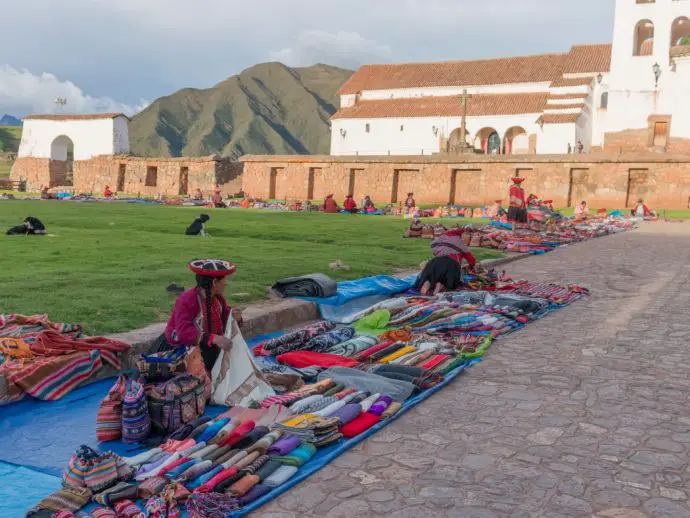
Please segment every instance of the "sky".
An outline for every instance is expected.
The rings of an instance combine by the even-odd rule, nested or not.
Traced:
[[[567,51],[572,44],[611,42],[614,0],[354,0],[23,0],[3,3],[0,12],[3,45],[0,54],[0,112],[17,116],[55,112],[54,98],[63,96],[69,101],[63,111],[77,113],[119,111],[132,115],[154,100],[186,87],[207,88],[257,63],[277,60],[294,67],[323,63],[353,69],[367,63],[455,60]]]

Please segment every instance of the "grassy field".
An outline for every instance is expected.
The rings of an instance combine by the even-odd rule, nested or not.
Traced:
[[[240,305],[266,297],[268,287],[279,278],[323,271],[338,280],[392,272],[399,268],[414,268],[430,256],[429,240],[404,240],[401,235],[410,222],[398,218],[206,209],[211,216],[207,229],[211,238],[188,237],[183,235],[186,227],[199,213],[199,209],[126,204],[15,201],[0,203],[0,228],[5,229],[32,215],[46,223],[49,237],[1,236],[0,269],[2,273],[2,288],[0,292],[0,312],[48,313],[53,320],[83,323],[91,334],[128,330],[166,319],[174,299],[164,288],[174,282],[190,288],[193,278],[185,265],[193,258],[209,256],[230,259],[238,265],[238,272],[230,284],[231,301]],[[331,273],[328,264],[339,259],[351,267],[351,271]],[[476,254],[481,258],[501,256],[497,251],[479,250]]]

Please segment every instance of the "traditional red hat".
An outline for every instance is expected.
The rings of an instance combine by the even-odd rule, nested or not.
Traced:
[[[520,184],[526,179],[519,177],[513,177],[511,180],[516,184]]]
[[[210,277],[221,278],[236,273],[236,267],[234,264],[227,261],[216,259],[194,259],[188,265],[189,269],[195,274]]]
[[[408,195],[409,196],[411,196],[415,194],[413,192],[409,192]]]
[[[496,200],[495,199],[495,203],[500,203],[503,201],[500,199]]]
[[[553,200],[543,200],[543,203],[553,203]]]

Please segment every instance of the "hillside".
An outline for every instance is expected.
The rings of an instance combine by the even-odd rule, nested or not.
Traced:
[[[0,118],[0,126],[22,126],[22,124],[21,120],[13,116],[6,114],[1,117]]]
[[[0,152],[7,152],[16,153],[18,149],[21,138],[22,126],[6,126],[0,125]]]
[[[133,153],[143,156],[200,156],[214,154],[237,156],[248,153],[261,154],[293,154],[328,153],[330,140],[329,118],[336,111],[338,104],[336,91],[354,72],[322,64],[304,68],[291,68],[279,63],[265,63],[250,68],[208,89],[183,89],[170,96],[160,98],[134,117],[130,125],[130,145]]]

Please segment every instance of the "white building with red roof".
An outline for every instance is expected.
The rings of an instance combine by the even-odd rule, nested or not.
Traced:
[[[361,67],[339,90],[341,106],[331,119],[331,155],[426,155],[453,151],[460,147],[464,91],[468,93],[466,113],[466,141],[475,151],[490,154],[547,154],[577,152],[579,142],[585,152],[606,147],[607,136],[634,130],[650,131],[650,148],[674,139],[690,139],[690,0],[617,0],[612,44],[575,45],[566,53],[507,58],[429,63],[368,65]]]

